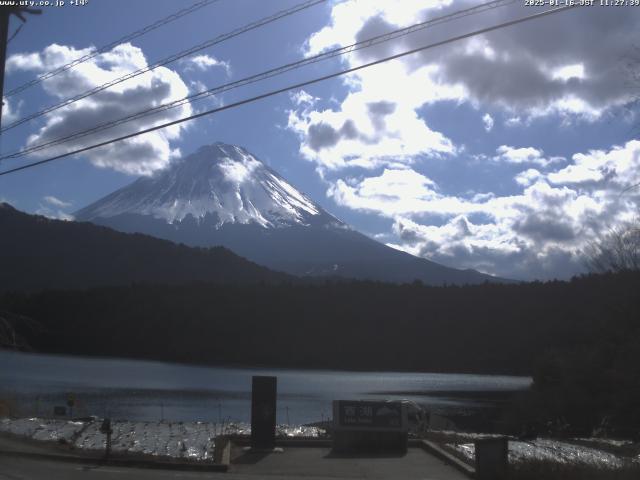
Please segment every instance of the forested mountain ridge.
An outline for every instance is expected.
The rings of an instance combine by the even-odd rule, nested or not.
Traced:
[[[111,285],[128,285],[134,282],[145,282],[169,284],[178,284],[202,281],[207,282],[240,284],[289,281],[293,278],[283,273],[274,272],[240,257],[222,247],[204,248],[192,248],[140,234],[126,234],[88,223],[55,220],[18,211],[6,203],[1,203],[0,211],[0,290],[35,290],[57,288],[73,288],[78,289]]]

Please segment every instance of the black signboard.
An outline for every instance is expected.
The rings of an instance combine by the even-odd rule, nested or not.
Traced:
[[[398,402],[351,401],[337,401],[338,421],[339,426],[347,428],[351,427],[368,428],[379,430],[384,429],[400,430],[403,426],[402,415],[402,405]]]
[[[255,449],[271,449],[275,448],[276,406],[277,384],[277,377],[267,376],[252,376],[252,399],[251,422],[251,447]]]
[[[333,451],[337,453],[372,452],[383,452],[406,453],[408,444],[407,413],[406,405],[396,401],[364,401],[336,400],[333,404],[334,423],[333,428]]]

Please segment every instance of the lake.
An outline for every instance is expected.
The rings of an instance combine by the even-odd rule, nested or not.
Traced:
[[[274,375],[278,377],[278,423],[301,424],[319,421],[331,417],[331,401],[335,399],[409,399],[424,405],[433,412],[445,414],[462,410],[483,408],[487,405],[470,398],[469,392],[505,392],[526,389],[532,380],[526,377],[479,375],[385,372],[367,372],[211,367],[125,359],[97,358],[34,354],[0,351],[0,398],[7,399],[16,415],[51,416],[54,405],[65,405],[68,395],[73,394],[75,401],[73,416],[110,416],[117,419],[140,420],[202,421],[215,422],[224,421],[245,422],[250,420],[251,375]]]

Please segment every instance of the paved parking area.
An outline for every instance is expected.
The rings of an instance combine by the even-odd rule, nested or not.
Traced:
[[[230,468],[229,473],[265,476],[279,476],[293,478],[312,478],[316,477],[331,478],[395,479],[452,480],[468,480],[467,476],[420,448],[410,448],[405,455],[387,456],[338,456],[331,453],[329,448],[318,448],[301,447],[297,448],[285,448],[283,453],[262,454],[246,453],[236,458]]]
[[[328,446],[284,446],[282,453],[251,453],[238,446],[234,447],[234,458],[227,473],[210,471],[202,472],[156,468],[141,468],[115,465],[100,465],[88,458],[79,458],[70,451],[0,435],[0,480],[57,480],[166,479],[173,478],[214,479],[251,480],[262,478],[277,480],[300,478],[312,480],[347,479],[387,479],[400,480],[409,479],[432,480],[465,480],[470,478],[418,446],[410,447],[405,455],[365,455],[347,456],[333,454]]]

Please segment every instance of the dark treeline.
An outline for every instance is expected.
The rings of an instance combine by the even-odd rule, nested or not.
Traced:
[[[616,344],[638,328],[640,305],[640,273],[623,273],[576,278],[570,282],[554,282],[513,285],[490,284],[462,287],[427,287],[420,284],[394,285],[368,282],[334,283],[313,286],[292,284],[240,286],[196,284],[182,286],[138,285],[71,291],[5,294],[0,299],[0,309],[23,315],[43,324],[43,332],[30,339],[36,349],[48,352],[152,358],[183,362],[325,368],[530,374],[545,351],[587,348],[604,341]]]

